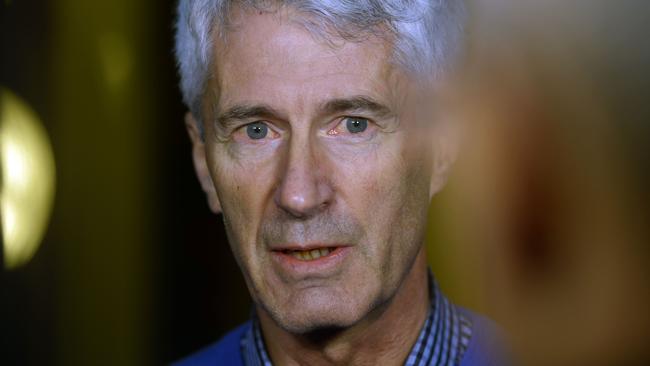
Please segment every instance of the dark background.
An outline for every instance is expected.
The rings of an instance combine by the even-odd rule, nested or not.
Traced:
[[[648,365],[649,309],[648,145],[648,20],[647,1],[543,2],[541,1],[470,1],[467,61],[456,84],[460,98],[443,99],[457,121],[468,123],[466,139],[445,192],[433,198],[426,241],[429,262],[443,290],[454,302],[485,314],[504,326],[516,354],[528,365]],[[50,139],[56,166],[56,190],[50,222],[39,248],[29,262],[10,270],[0,249],[0,365],[165,365],[214,341],[248,317],[252,305],[243,280],[228,246],[220,216],[210,213],[193,170],[173,54],[174,1],[0,0],[0,109],[8,92],[20,98],[39,118]]]
[[[251,304],[242,278],[225,239],[221,217],[210,213],[192,168],[189,142],[183,125],[184,108],[177,85],[177,76],[172,52],[174,1],[116,1],[108,2],[72,1],[4,0],[0,3],[0,86],[12,91],[34,110],[49,134],[57,167],[57,185],[53,214],[42,244],[30,262],[15,270],[0,269],[0,365],[58,364],[71,365],[161,364],[170,362],[218,339],[227,330],[247,318]]]

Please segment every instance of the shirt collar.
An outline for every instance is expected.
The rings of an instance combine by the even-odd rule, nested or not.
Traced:
[[[468,346],[472,331],[472,322],[462,314],[458,307],[449,301],[441,291],[430,269],[428,275],[428,280],[430,303],[428,314],[420,333],[405,362],[405,366],[437,366],[458,365]],[[245,366],[272,366],[271,362],[265,347],[258,318],[253,311],[251,326],[241,339],[241,349]]]

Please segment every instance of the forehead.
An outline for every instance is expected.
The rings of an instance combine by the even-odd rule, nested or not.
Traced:
[[[391,63],[392,47],[389,41],[369,34],[361,40],[347,41],[337,38],[329,40],[314,34],[296,21],[298,14],[283,8],[273,13],[235,8],[231,16],[232,21],[225,37],[216,37],[214,44],[215,68],[211,84],[218,89],[220,107],[243,101],[262,101],[266,103],[291,103],[290,107],[305,107],[326,99],[365,94],[388,103],[388,99],[401,77]]]

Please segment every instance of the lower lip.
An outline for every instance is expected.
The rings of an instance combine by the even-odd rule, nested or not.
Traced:
[[[326,272],[336,268],[342,263],[349,253],[351,247],[340,246],[342,247],[337,247],[325,256],[310,260],[301,260],[296,258],[291,254],[286,253],[282,251],[272,251],[272,257],[285,269],[298,274],[326,274]]]

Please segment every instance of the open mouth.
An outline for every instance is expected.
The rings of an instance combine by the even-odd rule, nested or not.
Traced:
[[[295,250],[287,249],[279,251],[284,254],[289,255],[296,259],[303,261],[312,261],[320,258],[329,256],[339,248],[336,247],[325,247],[321,248],[316,248],[308,250]]]

